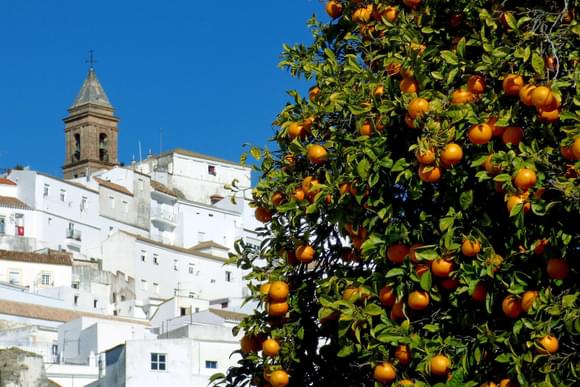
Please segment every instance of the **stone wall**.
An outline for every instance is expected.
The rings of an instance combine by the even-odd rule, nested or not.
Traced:
[[[48,387],[49,385],[44,366],[43,358],[39,355],[21,350],[17,348],[10,348],[6,349],[0,349],[0,387]]]

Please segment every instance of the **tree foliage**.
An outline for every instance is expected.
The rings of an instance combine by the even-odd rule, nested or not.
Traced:
[[[307,97],[291,90],[292,99],[275,120],[276,151],[252,151],[261,161],[261,179],[253,193],[264,241],[258,249],[239,241],[232,261],[251,272],[247,277],[260,308],[237,327],[245,332],[239,365],[212,379],[217,385],[285,386],[284,370],[291,386],[364,386],[411,381],[417,385],[477,386],[490,382],[540,386],[571,385],[579,379],[580,302],[578,284],[580,189],[580,109],[579,25],[575,16],[578,1],[406,0],[345,1],[327,3],[331,21],[309,20],[314,43],[284,47],[282,67],[314,84]],[[279,341],[280,351],[268,357],[259,348],[267,337]],[[287,299],[267,289],[275,280],[289,284]]]

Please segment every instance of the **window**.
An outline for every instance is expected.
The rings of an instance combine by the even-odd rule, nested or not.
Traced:
[[[126,215],[129,211],[129,205],[127,201],[123,201],[122,204],[123,206],[123,210]]]
[[[138,187],[140,191],[143,191],[144,189],[144,183],[143,179],[139,178],[138,181]]]
[[[208,174],[214,176],[216,176],[216,171],[215,166],[211,165],[208,165]]]
[[[80,281],[76,280],[78,281],[73,281],[71,287],[74,289],[79,289],[80,287]]]
[[[115,198],[113,196],[109,196],[110,208],[113,209],[115,208]]]
[[[98,304],[98,300],[96,299],[94,299],[93,302],[93,306],[96,310]]]
[[[80,210],[81,212],[85,212],[87,210],[88,204],[88,198],[83,196],[81,199]]]
[[[74,305],[78,305],[79,295],[74,295]]]
[[[194,274],[194,266],[193,264],[189,264],[188,270],[189,274]]]
[[[153,262],[155,265],[159,265],[158,254],[153,254]]]
[[[49,184],[44,184],[43,193],[43,198],[45,198],[46,199],[49,195],[49,191],[50,187]]]
[[[178,265],[179,263],[177,259],[174,259],[174,271],[178,271]]]
[[[166,354],[156,353],[151,353],[151,370],[164,371],[166,370]]]
[[[15,285],[19,285],[20,283],[20,276],[22,274],[18,271],[10,271],[9,274],[9,283]]]
[[[180,307],[180,316],[184,316],[187,315],[187,308],[185,307]]]
[[[232,282],[232,273],[230,271],[226,271],[225,274],[225,278],[226,282]]]
[[[66,198],[66,190],[62,189],[60,191],[60,200],[61,202],[65,202]]]
[[[154,290],[156,294],[159,294],[160,292],[160,288],[158,283],[153,283]]]
[[[205,363],[205,368],[210,369],[216,369],[217,367],[217,361],[212,361],[206,360]]]
[[[81,148],[81,138],[80,133],[76,133],[75,135],[74,133],[74,138],[75,148],[73,156],[73,161],[77,161],[80,160]]]
[[[0,216],[0,235],[3,234],[5,234],[5,217],[1,216]]]
[[[210,282],[211,284],[212,282],[212,284],[216,282],[216,280],[215,279],[211,279]]]
[[[41,285],[42,285],[46,286],[51,285],[51,274],[47,273],[42,273],[41,276]]]
[[[142,290],[146,290],[148,289],[148,285],[146,280],[142,279],[141,282],[141,286]]]
[[[100,161],[103,161],[108,162],[109,160],[108,147],[108,138],[106,134],[102,133],[99,136],[99,157]]]
[[[147,254],[147,252],[143,250],[141,252],[141,260],[142,262],[146,262]]]

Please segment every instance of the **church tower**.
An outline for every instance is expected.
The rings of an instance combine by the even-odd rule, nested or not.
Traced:
[[[64,118],[65,128],[66,159],[62,168],[64,179],[71,179],[86,176],[103,169],[110,169],[118,164],[117,148],[118,144],[118,130],[117,126],[119,119],[114,114],[114,110],[97,78],[95,68],[91,65],[86,79],[83,84],[78,95],[73,104],[68,110],[68,116]]]

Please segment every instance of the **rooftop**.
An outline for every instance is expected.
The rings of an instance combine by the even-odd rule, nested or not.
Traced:
[[[0,185],[16,185],[16,183],[11,180],[4,178],[0,177]]]
[[[72,266],[72,260],[70,254],[50,250],[46,253],[22,252],[14,251],[0,250],[0,260],[5,260],[12,261],[36,263],[58,265]]]
[[[209,248],[216,248],[228,251],[230,249],[213,241],[206,241],[198,244],[190,248],[190,250],[201,250]]]
[[[112,106],[103,88],[97,78],[96,73],[92,65],[88,73],[87,77],[84,82],[82,86],[76,99],[71,107],[72,108],[78,107],[87,104],[91,104],[103,106],[111,108]]]
[[[175,197],[177,197],[177,193],[174,189],[170,188],[163,184],[157,181],[151,179],[150,183],[153,190],[169,195]]]
[[[209,308],[209,312],[229,321],[242,321],[247,315],[242,313],[234,312],[227,310],[219,309],[215,309]]]
[[[17,209],[30,210],[31,208],[23,202],[18,199],[13,197],[1,196],[0,197],[0,207],[11,208]]]
[[[239,167],[248,168],[240,164],[240,163],[212,156],[206,155],[200,153],[194,152],[180,148],[176,148],[162,153],[156,158],[161,158],[161,157],[173,154],[173,153],[195,158],[227,164]]]
[[[132,193],[125,187],[121,185],[96,177],[94,177],[94,180],[100,185],[115,191],[128,195],[133,196],[133,193]]]

